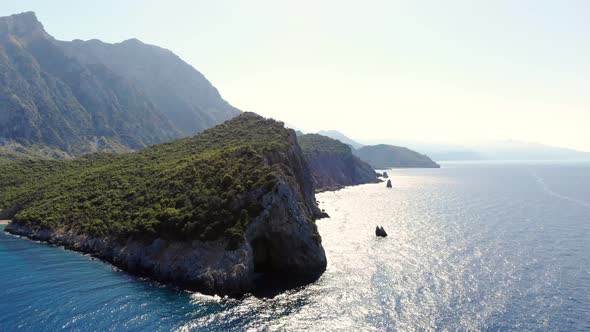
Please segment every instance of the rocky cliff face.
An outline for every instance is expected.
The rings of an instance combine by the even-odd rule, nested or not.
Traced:
[[[312,179],[294,132],[286,129],[280,123],[247,113],[194,137],[152,147],[137,153],[118,155],[105,155],[66,162],[42,161],[22,163],[26,167],[33,165],[30,175],[14,182],[14,176],[0,176],[0,207],[7,208],[13,221],[5,230],[10,233],[47,242],[94,255],[112,263],[125,270],[206,293],[238,295],[259,290],[260,280],[270,276],[289,283],[296,281],[309,282],[318,278],[326,268],[326,256],[314,222],[321,214],[316,204]],[[122,197],[128,202],[138,195],[142,198],[131,205],[120,207]],[[139,163],[149,163],[149,171],[142,175]],[[7,171],[22,173],[14,163]],[[76,183],[64,183],[71,173]],[[185,194],[190,190],[196,191],[194,198]],[[203,165],[216,164],[208,172]],[[145,187],[158,189],[139,193]],[[90,205],[85,194],[95,198]],[[181,185],[168,193],[164,189]],[[123,217],[128,210],[137,211]],[[116,174],[129,174],[123,179]],[[203,158],[203,164],[193,164]],[[112,172],[104,165],[112,165]],[[232,171],[233,179],[226,175]],[[128,187],[136,182],[138,187]],[[241,188],[234,192],[232,186]],[[119,202],[109,207],[109,202]],[[84,212],[76,216],[76,210]]]
[[[342,188],[346,186],[380,182],[376,173],[371,166],[361,160],[353,155],[350,147],[343,143],[334,139],[324,136],[316,134],[308,134],[299,137],[299,141],[303,149],[305,157],[311,171],[315,186],[318,191],[335,190]]]

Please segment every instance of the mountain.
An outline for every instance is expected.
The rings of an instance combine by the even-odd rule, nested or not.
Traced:
[[[334,130],[323,130],[318,132],[318,134],[329,137],[335,139],[352,147],[355,149],[358,149],[364,145],[351,139],[342,133],[338,131]]]
[[[75,156],[94,151],[126,151],[139,149],[149,145],[171,140],[216,124],[239,112],[222,100],[216,90],[195,70],[173,56],[170,52],[133,41],[121,44],[123,49],[132,48],[136,53],[130,53],[137,65],[121,71],[113,55],[113,63],[89,60],[75,51],[86,48],[84,42],[59,42],[48,34],[32,12],[0,17],[0,116],[0,147],[15,150],[39,149],[53,151],[55,155]],[[157,94],[151,87],[167,85],[176,90],[177,85],[184,85],[187,89],[179,89],[170,99],[177,98],[184,108]],[[191,131],[177,123],[183,122],[181,118],[193,126]],[[170,84],[168,74],[177,75],[175,85]],[[165,54],[160,66],[154,54]],[[212,106],[218,97],[221,111]],[[196,105],[196,99],[204,99],[202,104]],[[194,115],[196,120],[191,122],[187,119]],[[143,72],[134,76],[134,70]],[[165,94],[172,91],[162,88]],[[194,98],[185,97],[192,93]],[[187,115],[182,117],[183,109]]]
[[[238,115],[240,111],[223,100],[217,89],[198,71],[169,50],[155,46],[145,44],[135,38],[120,43],[112,44],[102,42],[98,40],[63,42],[57,42],[68,55],[87,65],[103,65],[113,72],[123,77],[144,92],[149,99],[172,123],[185,136],[193,135],[197,133]]]
[[[476,151],[479,160],[586,160],[590,160],[590,152],[584,152],[571,149],[550,146],[534,143],[529,143],[514,141],[500,141],[469,146],[469,148]]]
[[[427,156],[406,148],[392,145],[380,144],[381,145],[366,146],[362,147],[355,152],[360,159],[368,163],[373,167],[377,169],[398,168],[438,168],[440,166],[434,162]]]
[[[245,113],[196,136],[152,146],[136,152],[123,154],[101,153],[90,154],[71,160],[20,160],[4,163],[0,175],[0,219],[14,219],[6,230],[12,233],[92,254],[111,262],[125,270],[207,293],[238,295],[255,290],[259,279],[271,274],[279,281],[293,278],[308,281],[317,278],[326,269],[326,258],[314,220],[322,215],[316,204],[312,180],[294,132],[283,127],[282,123],[250,113]]]
[[[371,166],[354,156],[349,146],[337,140],[317,134],[307,134],[298,136],[298,141],[304,154],[312,174],[315,186],[317,191],[334,190],[339,189],[345,186],[380,182],[376,173]]]
[[[492,141],[492,142],[456,144],[424,143],[418,142],[406,142],[403,144],[418,151],[422,151],[433,159],[439,161],[459,161],[512,160],[516,161],[553,160],[590,160],[590,152],[585,152],[571,149],[556,147],[535,143],[530,143],[515,141]]]

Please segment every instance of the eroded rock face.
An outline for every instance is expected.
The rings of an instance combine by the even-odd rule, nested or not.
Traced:
[[[347,186],[369,183],[375,183],[379,182],[375,172],[369,165],[361,161],[353,155],[346,156],[323,152],[315,152],[307,155],[306,157],[311,168],[317,190],[322,191],[337,190]]]
[[[246,233],[246,239],[254,253],[254,266],[257,272],[261,273],[268,272],[286,272],[305,275],[314,274],[318,276],[325,270],[327,262],[324,250],[318,233],[313,222],[306,219],[304,214],[298,212],[296,194],[292,191],[291,187],[284,183],[279,183],[276,192],[265,197],[266,208],[262,216],[257,218],[256,222],[252,223]]]
[[[316,203],[313,184],[308,166],[303,157],[295,132],[291,131],[292,148],[285,153],[276,152],[267,156],[267,160],[271,166],[279,166],[278,172],[289,170],[291,176],[282,177],[284,181],[279,181],[272,192],[263,197],[264,212],[248,228],[245,236],[247,241],[254,251],[254,263],[256,272],[284,272],[305,277],[318,276],[326,269],[327,262],[324,250],[321,244],[321,239],[313,220],[323,216]]]

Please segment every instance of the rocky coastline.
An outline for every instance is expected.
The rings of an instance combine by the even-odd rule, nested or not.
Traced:
[[[269,286],[264,283],[272,278],[273,287],[279,288],[308,283],[317,280],[326,269],[327,261],[314,220],[325,216],[317,206],[311,174],[298,143],[294,131],[287,133],[287,143],[280,148],[266,151],[263,158],[265,166],[274,170],[276,181],[272,187],[252,190],[245,199],[255,200],[259,210],[258,214],[250,216],[241,233],[212,240],[204,240],[196,238],[173,238],[157,235],[140,234],[127,237],[109,233],[97,236],[69,224],[49,229],[39,224],[20,220],[14,210],[5,209],[5,217],[14,219],[4,229],[8,233],[47,243],[94,256],[112,264],[125,271],[161,282],[206,294],[237,297],[250,293],[269,291]],[[254,115],[245,115],[248,122],[265,121]]]

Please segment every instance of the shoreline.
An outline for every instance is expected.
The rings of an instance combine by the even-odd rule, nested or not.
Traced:
[[[12,220],[0,220],[0,226],[4,225],[8,225],[11,221]]]

